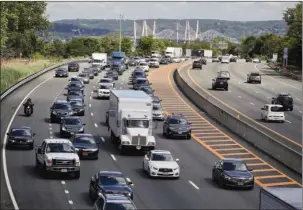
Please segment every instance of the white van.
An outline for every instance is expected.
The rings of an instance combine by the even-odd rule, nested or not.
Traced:
[[[282,105],[272,104],[265,104],[263,108],[261,108],[261,119],[265,121],[276,121],[284,123],[285,119],[285,116],[283,111],[283,107]]]

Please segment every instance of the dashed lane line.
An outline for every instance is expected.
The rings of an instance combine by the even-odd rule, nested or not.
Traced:
[[[255,104],[251,102],[249,103],[254,106]]]
[[[199,190],[200,188],[193,182],[189,180],[189,182],[195,189]]]
[[[92,114],[91,112],[91,116],[94,116],[93,112]]]
[[[110,155],[115,162],[116,160],[116,159],[114,155],[112,154],[110,154]]]
[[[104,142],[105,142],[105,140],[102,136],[101,138],[101,141]]]
[[[94,122],[94,126],[97,128],[99,126],[95,123]]]

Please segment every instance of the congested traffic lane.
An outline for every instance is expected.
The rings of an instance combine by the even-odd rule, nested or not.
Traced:
[[[225,64],[210,63],[203,67],[205,68],[201,71],[199,70],[183,69],[188,72],[189,77],[199,86],[212,95],[218,98],[233,108],[239,111],[267,127],[285,136],[294,141],[294,143],[297,147],[301,143],[302,137],[302,115],[301,111],[302,103],[300,97],[302,91],[295,86],[289,86],[289,84],[284,82],[282,83],[276,81],[265,75],[262,78],[262,84],[250,84],[246,83],[247,74],[251,72],[256,72],[256,64],[251,64],[231,63],[227,65]],[[269,123],[260,121],[261,109],[265,104],[271,103],[271,98],[276,96],[276,93],[284,92],[292,94],[294,101],[294,111],[285,111],[285,118],[286,120],[284,124],[278,123]],[[229,81],[229,91],[211,90],[212,79],[216,76],[218,71],[229,71],[231,75],[231,79]],[[293,81],[294,85],[299,82]]]

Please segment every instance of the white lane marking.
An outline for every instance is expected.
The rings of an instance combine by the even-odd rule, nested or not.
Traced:
[[[50,134],[50,138],[53,138],[52,134],[51,136]]]
[[[283,120],[289,123],[291,123],[291,122],[287,120]]]
[[[122,87],[119,88],[122,89]]]
[[[72,205],[73,203],[73,201],[72,200],[67,201],[70,202],[68,203]]]
[[[68,190],[64,190],[65,194],[69,194],[69,191]]]
[[[91,113],[91,117],[92,116],[95,114]]]
[[[249,103],[254,106],[255,104],[251,102]]]
[[[105,141],[105,140],[102,136],[101,139],[104,143]]]
[[[196,184],[189,180],[189,182],[192,186],[198,190],[199,190],[199,188]]]
[[[303,90],[301,89],[296,87],[282,81],[276,79],[268,75],[265,75],[271,78],[272,79],[284,84],[294,88],[296,89]],[[257,67],[257,65],[254,66],[256,70],[257,69],[261,74],[261,72]]]
[[[296,100],[301,101],[301,99],[297,98],[296,99]]]
[[[91,104],[89,104],[89,107],[91,107]]]
[[[260,93],[255,91],[256,95],[257,94]]]
[[[274,90],[274,88],[270,88],[273,90]]]
[[[270,97],[265,97],[268,99],[270,99]]]
[[[93,94],[93,91],[91,91],[91,94]]]
[[[239,86],[241,83],[242,82],[238,82]]]
[[[50,131],[49,134],[52,135],[52,131]]]
[[[95,122],[94,125],[95,127],[99,127],[98,126]]]
[[[49,130],[52,130],[52,127],[49,127]]]
[[[90,97],[90,101],[92,99],[91,95]]]
[[[92,87],[95,88],[95,86]]]
[[[50,128],[51,126],[53,125],[49,123]]]
[[[238,98],[243,98],[240,96],[238,96]]]
[[[66,184],[65,181],[61,181],[61,184],[64,184],[62,185]]]
[[[4,174],[5,182],[7,186],[7,188],[15,210],[18,210],[19,208],[14,195],[10,182],[7,168],[6,155],[6,151],[5,146],[7,142],[7,135],[4,135],[2,151],[2,165]],[[32,93],[43,84],[53,78],[53,76],[51,76],[39,84],[35,87],[25,96],[16,109],[9,123],[8,124],[5,134],[8,133],[13,122],[13,121],[17,114],[19,110],[25,101],[31,94]]]
[[[116,161],[116,159],[114,155],[112,153],[111,156],[114,161]]]

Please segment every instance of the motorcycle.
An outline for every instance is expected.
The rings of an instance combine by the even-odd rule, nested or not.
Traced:
[[[25,107],[24,112],[26,116],[31,116],[32,115],[32,111],[33,105],[24,105]]]

